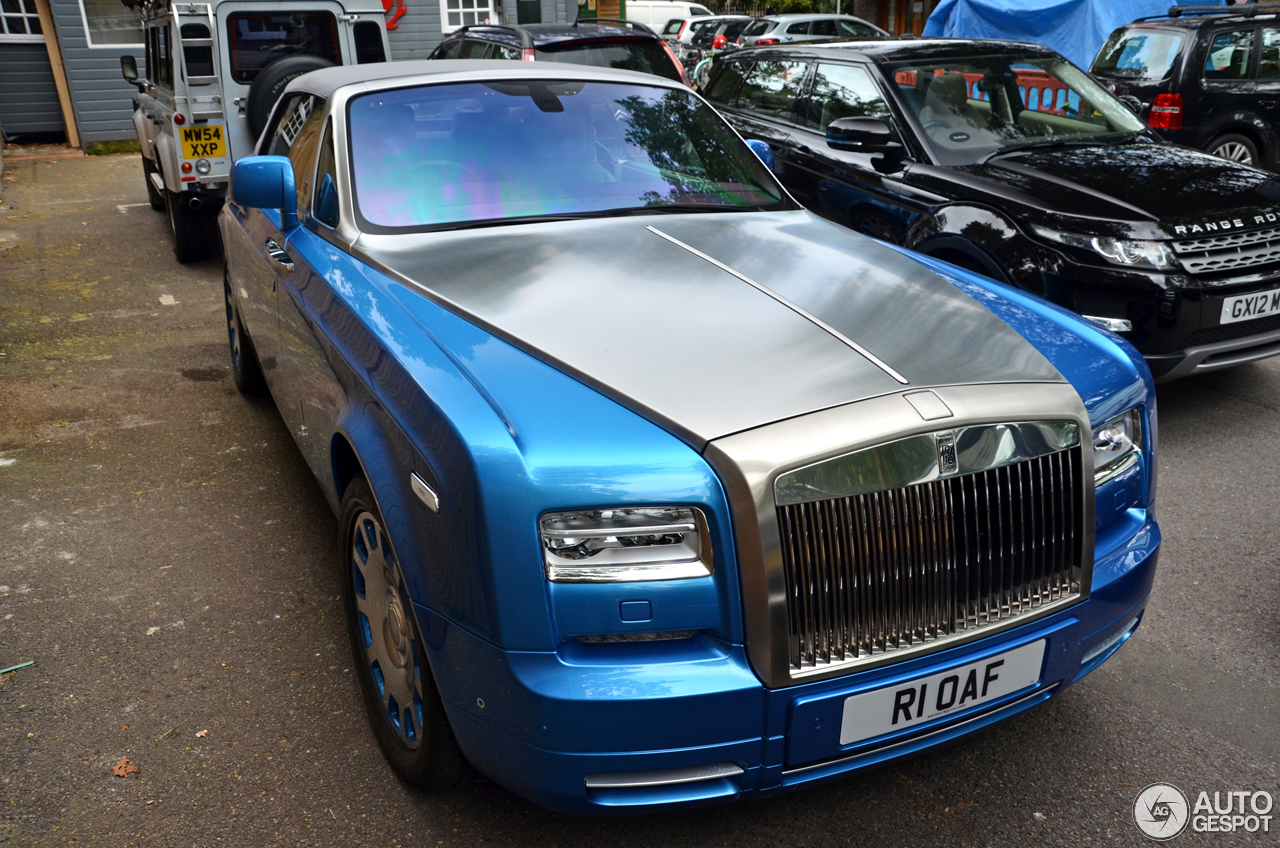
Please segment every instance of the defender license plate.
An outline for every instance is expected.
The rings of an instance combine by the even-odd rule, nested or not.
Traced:
[[[183,159],[216,158],[223,158],[227,156],[224,126],[211,124],[191,127],[182,127],[180,131],[183,155]]]
[[[839,742],[842,746],[925,723],[937,718],[995,700],[1033,685],[1039,680],[1047,642],[1043,639],[1001,654],[911,681],[851,696],[845,700]]]
[[[1224,324],[1252,320],[1280,313],[1280,289],[1225,298],[1222,307],[1220,323]]]

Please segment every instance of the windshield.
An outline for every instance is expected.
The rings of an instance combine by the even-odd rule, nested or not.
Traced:
[[[943,165],[970,165],[1001,151],[1032,144],[1108,143],[1128,139],[1145,128],[1132,112],[1079,69],[1060,57],[1019,57],[999,56],[974,58],[961,62],[888,66],[885,73],[898,92],[903,105],[920,122],[925,142]]]
[[[742,32],[742,36],[752,37],[764,34],[771,30],[776,22],[769,20],[754,20]]]
[[[1112,34],[1098,54],[1090,72],[1102,77],[1142,80],[1163,80],[1170,76],[1182,48],[1183,35],[1177,32],[1150,28],[1121,29]]]
[[[638,39],[578,40],[537,48],[537,57],[542,60],[637,71],[681,82],[680,71],[659,41],[652,38]]]
[[[436,228],[541,216],[589,216],[593,213],[638,214],[680,210],[721,211],[792,208],[781,189],[762,164],[714,111],[688,92],[652,86],[594,82],[528,81],[437,85],[368,94],[352,100],[348,107],[351,158],[357,214],[366,231],[385,232],[406,228]]]

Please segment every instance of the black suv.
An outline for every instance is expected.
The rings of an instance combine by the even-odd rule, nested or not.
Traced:
[[[596,19],[570,24],[536,24],[516,26],[484,25],[465,26],[449,35],[431,54],[430,59],[495,59],[561,62],[633,70],[687,83],[683,67],[666,43],[650,29],[641,24],[620,20]]]
[[[704,93],[744,137],[769,143],[779,178],[802,203],[836,222],[1028,290],[1119,333],[1142,351],[1157,378],[1170,379],[1280,354],[1280,177],[1159,140],[1131,111],[1081,70],[1048,48],[999,41],[871,40],[843,44],[745,49],[716,58]]]
[[[1275,169],[1280,151],[1275,128],[1280,101],[1280,4],[1250,4],[1236,7],[1173,7],[1167,16],[1142,18],[1113,32],[1096,57],[1090,72],[1119,97],[1129,99],[1142,117],[1166,139],[1242,163]]]

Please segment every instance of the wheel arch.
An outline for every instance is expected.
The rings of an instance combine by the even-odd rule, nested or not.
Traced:
[[[1254,122],[1241,119],[1237,119],[1216,128],[1205,145],[1204,152],[1210,152],[1213,147],[1223,136],[1232,135],[1240,135],[1249,139],[1256,147],[1260,161],[1255,167],[1261,167],[1265,164],[1272,162],[1275,155],[1274,133],[1265,131]]]
[[[978,271],[1000,282],[1012,285],[1014,284],[1001,263],[983,246],[963,236],[949,235],[939,235],[914,248],[917,252],[972,270]]]

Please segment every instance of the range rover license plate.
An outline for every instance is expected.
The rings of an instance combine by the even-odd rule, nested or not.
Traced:
[[[1280,288],[1275,290],[1224,298],[1220,319],[1221,324],[1232,323],[1251,320],[1280,313]]]
[[[183,159],[216,158],[223,158],[227,156],[227,149],[225,139],[225,132],[222,125],[211,124],[191,127],[182,127],[180,132],[181,136]]]
[[[942,716],[992,701],[1035,684],[1040,678],[1046,643],[1043,639],[1001,654],[911,681],[851,696],[845,700],[839,742],[842,746],[925,723]]]

